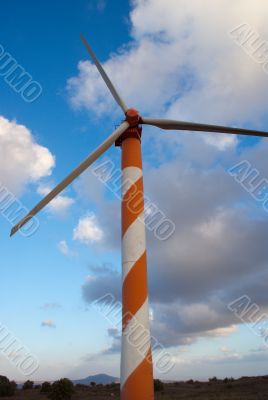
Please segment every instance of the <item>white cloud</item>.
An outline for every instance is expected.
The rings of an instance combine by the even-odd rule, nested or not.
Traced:
[[[59,194],[59,195],[48,204],[48,210],[53,214],[61,215],[65,215],[65,214],[73,203],[74,203],[74,199],[70,197]],[[40,184],[37,189],[37,191],[40,195],[45,196],[52,190],[52,187],[48,186],[49,185]]]
[[[264,178],[267,173],[267,147],[264,140],[252,148],[236,148],[239,139],[235,136],[206,134],[178,134],[171,132],[161,135],[155,131],[148,148],[145,130],[143,138],[146,169],[144,170],[146,193],[176,225],[176,231],[169,240],[160,242],[147,230],[150,299],[154,312],[152,327],[154,336],[167,347],[194,343],[200,337],[213,338],[230,336],[237,332],[240,322],[227,308],[227,304],[241,294],[246,293],[264,309],[268,306],[265,285],[267,279],[267,246],[265,240],[267,233],[266,215],[225,171],[241,159],[247,159],[259,170]],[[221,123],[261,128],[264,124],[268,95],[267,86],[268,78],[260,65],[256,63],[230,38],[229,31],[247,21],[264,39],[268,37],[266,18],[268,7],[267,1],[259,0],[253,4],[251,0],[220,0],[214,3],[209,0],[191,2],[184,0],[135,0],[131,15],[132,41],[108,58],[104,65],[121,94],[130,106],[136,106],[142,111],[161,116],[198,122]],[[77,75],[68,81],[68,90],[73,106],[93,112],[106,117],[115,110],[119,112],[95,68],[89,61],[80,61]],[[89,302],[108,291],[120,299],[120,276],[115,276],[112,281],[108,271],[103,287],[103,275],[88,279],[83,286],[83,297]],[[119,212],[119,201],[111,202],[108,211],[105,196],[102,201],[97,201],[101,224],[106,227],[105,239],[117,248],[120,244],[120,235],[118,225],[114,223],[114,212],[109,214],[112,205]],[[222,352],[221,357],[225,359],[229,355]]]
[[[232,325],[228,327],[217,328],[207,332],[209,333],[207,334],[211,334],[211,336],[227,336],[231,335],[236,332],[238,331],[238,327],[236,325]]]
[[[42,321],[41,326],[44,327],[52,328],[56,328],[56,326],[54,322],[55,321],[49,320],[44,320],[46,321]]]
[[[220,347],[219,351],[222,353],[227,354],[233,353],[232,352],[232,350],[226,346],[221,346],[223,347]]]
[[[74,256],[77,254],[71,250],[68,245],[66,241],[64,240],[62,240],[58,242],[57,247],[62,254],[66,256]]]
[[[34,182],[38,181],[42,177],[51,175],[52,170],[55,164],[55,161],[53,156],[47,148],[36,143],[34,138],[30,131],[23,125],[18,124],[14,121],[10,121],[2,116],[0,116],[0,182],[15,194],[20,194],[28,183]]]
[[[101,227],[100,227],[96,217],[94,214],[89,214],[84,217],[80,218],[77,227],[74,228],[73,233],[73,238],[74,240],[78,240],[83,243],[86,244],[90,244],[95,242],[99,242],[103,239],[104,235],[104,233]]]
[[[267,76],[259,64],[255,62],[230,38],[229,31],[247,21],[264,39],[268,37],[268,28],[266,22],[268,4],[263,0],[258,0],[257,5],[250,0],[238,0],[232,3],[228,0],[220,0],[214,3],[209,0],[190,2],[186,0],[170,0],[167,4],[166,0],[136,0],[130,16],[132,32],[132,41],[112,55],[103,65],[128,104],[137,107],[142,111],[178,119],[204,122],[225,123],[236,125],[250,122],[258,128],[261,124],[261,119],[268,101]],[[118,109],[98,73],[90,61],[80,61],[78,65],[78,75],[69,79],[67,87],[72,105],[77,108],[84,108],[98,114],[109,114]],[[237,144],[236,136],[215,135],[200,135],[208,144],[222,151]],[[228,18],[225,17],[228,9]]]
[[[212,216],[206,221],[202,221],[196,228],[196,232],[199,233],[208,240],[212,241],[217,242],[221,241],[223,236],[224,236],[224,231],[226,228],[226,217],[227,219],[230,213],[230,210],[220,210],[217,214]]]
[[[208,144],[216,147],[219,151],[224,151],[235,146],[238,142],[237,136],[236,135],[218,134],[216,136],[213,134],[206,134],[204,137],[204,141]]]

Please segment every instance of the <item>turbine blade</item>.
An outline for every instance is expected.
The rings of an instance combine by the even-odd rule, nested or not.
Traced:
[[[109,78],[102,66],[98,60],[91,47],[85,38],[81,33],[80,35],[81,39],[91,57],[99,72],[106,84],[115,100],[121,108],[125,114],[128,109],[127,105],[125,103],[119,95],[116,89]]]
[[[264,137],[268,137],[268,132],[238,128],[206,124],[195,123],[182,121],[169,120],[163,119],[148,118],[144,117],[146,118],[142,118],[141,123],[148,125],[152,125],[165,130],[177,130],[194,131],[209,132],[222,133],[243,135]]]
[[[49,193],[19,222],[12,228],[10,236],[13,235],[35,215],[47,205],[52,200],[69,185],[97,159],[112,145],[129,126],[129,123],[125,121],[95,150],[76,168],[61,182]]]

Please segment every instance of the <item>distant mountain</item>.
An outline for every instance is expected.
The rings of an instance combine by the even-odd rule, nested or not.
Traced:
[[[90,385],[91,382],[95,382],[97,384],[109,384],[114,382],[118,383],[120,381],[119,378],[114,377],[104,374],[99,374],[95,375],[89,376],[83,379],[73,380],[71,381],[75,384],[79,384]]]

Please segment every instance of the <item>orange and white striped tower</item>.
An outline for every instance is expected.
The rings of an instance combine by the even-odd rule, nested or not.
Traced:
[[[123,307],[121,365],[121,400],[152,400],[154,396],[152,359],[149,320],[146,250],[144,215],[144,204],[143,181],[141,149],[141,129],[138,125],[139,115],[135,109],[129,109],[126,114],[126,120],[130,123],[130,127],[121,136],[117,145],[121,145],[122,151],[122,301]]]

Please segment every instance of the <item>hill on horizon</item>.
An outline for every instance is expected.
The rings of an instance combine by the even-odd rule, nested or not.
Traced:
[[[114,382],[118,383],[121,380],[117,377],[115,377],[105,374],[99,374],[95,375],[92,375],[82,379],[73,380],[71,381],[75,384],[79,384],[90,385],[91,382],[95,382],[97,384],[110,384]]]

